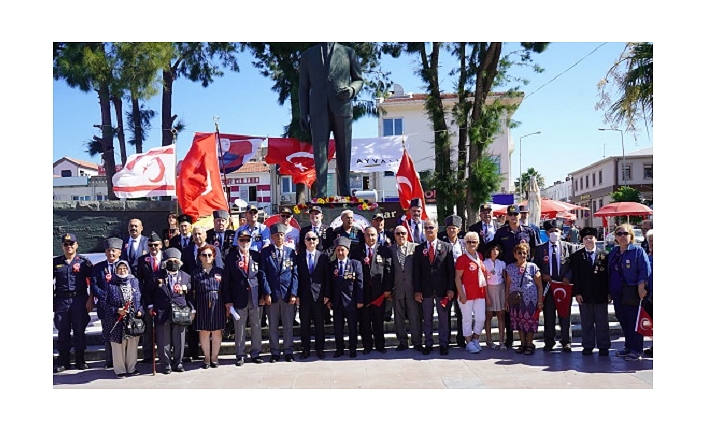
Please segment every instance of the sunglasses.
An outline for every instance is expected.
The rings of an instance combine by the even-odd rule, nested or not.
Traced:
[[[630,234],[627,232],[616,232],[615,235],[618,236],[626,236]]]
[[[199,256],[204,257],[213,257],[213,254],[208,253],[208,254],[203,253]]]
[[[427,230],[432,230],[436,228],[435,226],[424,226],[424,229]]]
[[[280,214],[280,216],[284,218],[289,218],[293,216],[290,214]]]
[[[242,239],[237,240],[242,243],[246,243],[251,241],[251,239],[250,239],[240,238]]]
[[[74,245],[76,243],[74,242],[64,242],[63,245],[65,247],[70,247]]]
[[[305,240],[310,241],[314,241],[318,240],[318,238],[312,237],[306,237]]]
[[[397,231],[394,233],[397,235],[407,235],[407,232]]]
[[[510,212],[512,213],[507,213],[508,216],[519,216],[519,213],[517,212]]]
[[[148,244],[149,247],[157,247],[161,244]]]

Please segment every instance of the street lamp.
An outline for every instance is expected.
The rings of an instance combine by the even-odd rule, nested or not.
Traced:
[[[522,139],[529,136],[542,133],[540,132],[542,131],[538,131],[524,135],[520,137],[519,154],[519,166],[520,170],[519,185],[520,189],[519,193],[520,197],[520,201],[522,201],[523,197],[522,182],[522,162],[521,164],[522,156]]]
[[[627,187],[627,182],[626,184],[627,179],[625,173],[625,154],[624,147],[623,132],[621,129],[611,128],[600,128],[597,130],[602,131],[616,131],[620,132],[621,136],[622,159],[622,165],[621,174],[623,178],[623,183],[624,187]]]

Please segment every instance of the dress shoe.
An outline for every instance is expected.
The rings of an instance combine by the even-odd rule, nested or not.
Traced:
[[[113,363],[111,362],[106,362],[104,365],[104,369],[109,370],[107,369],[112,369],[113,367]]]
[[[279,355],[272,355],[270,358],[270,363],[277,363],[279,361],[280,357]]]
[[[203,363],[201,366],[202,369],[208,369],[210,368],[210,364],[208,363]]]
[[[338,351],[338,350],[334,353],[333,357],[336,358],[343,356],[343,351]]]
[[[177,364],[175,371],[180,373],[185,371],[183,366],[180,362],[179,364]]]
[[[599,356],[609,356],[609,349],[607,348],[600,348],[599,351]]]
[[[447,347],[440,347],[440,354],[443,356],[448,356],[449,354],[449,348]]]
[[[64,372],[66,369],[67,368],[63,365],[58,365],[54,367],[53,372],[56,373]]]
[[[385,354],[386,352],[386,348],[384,347],[380,347],[375,349],[380,353]]]
[[[325,354],[323,350],[317,350],[316,353],[317,358],[321,359],[325,359]]]
[[[564,344],[562,347],[562,352],[567,353],[571,353],[571,345],[569,344]]]
[[[351,353],[349,354],[350,358],[356,358],[357,356],[357,354],[355,350],[349,352]]]
[[[593,349],[585,348],[583,348],[582,351],[582,355],[585,356],[591,356],[593,353]]]
[[[433,348],[430,346],[425,346],[422,351],[423,355],[428,355],[432,352]]]
[[[553,347],[553,345],[545,344],[542,350],[546,352],[552,351]]]
[[[293,321],[293,326],[296,327],[300,326],[300,323],[296,320]]]
[[[288,362],[294,362],[294,358],[292,354],[286,354],[285,357],[285,361]]]
[[[235,365],[238,366],[242,366],[244,363],[244,358],[242,357],[238,357],[236,360]],[[260,361],[259,363],[260,363],[263,361],[259,358],[253,358],[253,363],[257,363],[256,360],[256,359]]]
[[[310,351],[308,350],[304,350],[300,355],[300,359],[303,360],[307,359],[310,355]]]
[[[211,362],[210,365],[212,368],[217,368],[219,367],[219,363],[217,362]]]
[[[643,353],[643,357],[648,358],[653,358],[653,347],[651,347],[647,349],[644,349]]]
[[[166,375],[170,374],[172,371],[171,366],[167,366],[163,369],[162,373]]]
[[[252,358],[252,362],[256,364],[262,364],[264,362],[262,358],[258,357],[254,357],[256,358]],[[237,363],[236,361],[236,365],[238,365]]]
[[[364,348],[363,351],[363,355],[368,355],[371,351],[372,350],[368,348]]]
[[[152,358],[143,358],[140,362],[144,364],[151,363],[152,363]]]
[[[140,375],[141,373],[137,370],[134,371],[129,373],[127,373],[127,376],[131,377]]]
[[[465,339],[457,339],[457,346],[461,348],[465,348],[466,344],[466,343]]]
[[[116,375],[116,377],[119,379],[123,379],[127,377],[128,376],[124,373],[121,373]]]
[[[404,344],[401,344],[397,346],[395,350],[398,351],[403,351],[407,349],[408,349],[408,345]]]
[[[76,368],[79,370],[85,370],[89,368],[88,364],[84,362],[80,363],[78,363],[76,364]]]
[[[413,349],[419,352],[422,352],[423,350],[423,349],[422,345],[414,345]]]
[[[184,361],[182,362],[186,362],[188,363],[192,362],[192,358],[189,356],[184,356],[182,360]]]

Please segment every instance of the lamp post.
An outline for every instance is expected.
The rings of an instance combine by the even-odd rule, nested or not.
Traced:
[[[542,131],[538,131],[524,135],[520,137],[519,154],[519,166],[520,170],[519,183],[520,190],[519,193],[520,197],[520,201],[522,201],[523,197],[522,180],[522,139],[529,136],[542,133],[540,132]]]
[[[625,171],[625,152],[624,147],[623,132],[621,129],[611,128],[600,128],[597,130],[602,131],[616,131],[620,132],[621,136],[622,159],[621,176],[622,174],[623,182],[623,187],[627,187]]]

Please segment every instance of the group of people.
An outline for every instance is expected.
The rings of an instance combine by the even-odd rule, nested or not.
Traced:
[[[398,352],[411,347],[426,356],[434,351],[434,313],[438,318],[438,350],[441,357],[450,354],[452,309],[458,322],[455,343],[472,354],[482,351],[481,338],[485,330],[485,348],[503,350],[513,348],[514,331],[520,335],[516,353],[534,355],[540,313],[544,318],[544,351],[552,351],[556,343],[556,320],[560,327],[560,350],[571,352],[570,318],[559,311],[557,303],[567,299],[553,296],[551,283],[571,284],[581,315],[583,355],[609,355],[608,303],[612,302],[625,337],[625,348],[615,355],[630,360],[640,359],[643,354],[643,337],[635,331],[638,304],[645,298],[651,299],[652,231],[648,231],[649,253],[635,242],[631,225],[619,225],[615,231],[616,245],[609,254],[596,248],[597,229],[586,226],[579,234],[583,247],[561,240],[562,223],[556,219],[543,222],[550,241],[540,244],[536,228],[521,223],[522,206],[509,205],[506,224],[499,226],[493,222],[491,205],[480,206],[480,220],[462,233],[462,219],[454,214],[445,218],[442,232],[436,219],[422,219],[421,199],[413,199],[409,218],[387,231],[382,213],[373,215],[370,227],[357,228],[352,210],[341,211],[341,225],[335,229],[324,223],[322,209],[314,205],[308,211],[311,224],[299,230],[291,225],[292,210],[281,209],[279,222],[268,227],[257,221],[258,208],[247,206],[243,225],[231,230],[228,210],[214,211],[214,229],[194,226],[191,216],[180,214],[163,234],[142,235],[142,221],[130,219],[127,239],[110,238],[105,241],[106,260],[94,265],[77,253],[77,237],[69,232],[62,237],[63,255],[54,258],[54,321],[59,333],[55,373],[68,369],[71,345],[76,351],[76,368],[85,369],[85,331],[89,313],[96,305],[105,338],[106,368],[112,368],[119,378],[139,374],[136,368],[139,337],[128,330],[133,319],[144,320],[144,331],[141,335],[143,362],[159,361],[162,373],[184,372],[183,362],[203,359],[202,368],[218,367],[225,323],[232,319],[237,367],[246,360],[246,327],[250,327],[250,362],[262,364],[262,317],[269,319],[269,362],[294,361],[294,320],[300,316],[301,359],[326,357],[324,325],[332,313],[335,338],[334,359],[346,354],[357,358],[359,339],[363,356],[375,351],[385,354],[384,320],[393,311]],[[498,318],[498,343],[493,342],[492,318]],[[348,345],[343,336],[347,324]]]

